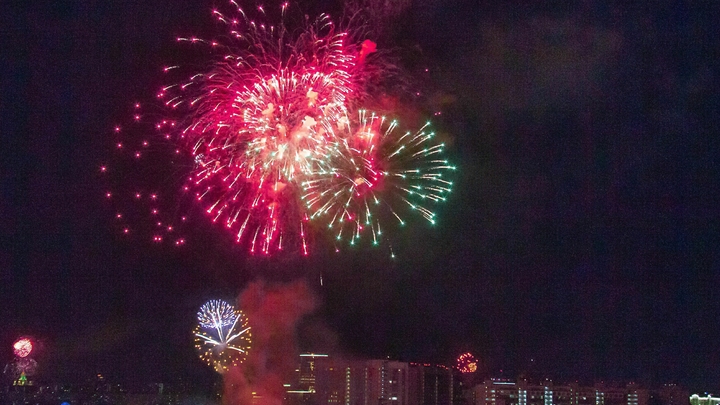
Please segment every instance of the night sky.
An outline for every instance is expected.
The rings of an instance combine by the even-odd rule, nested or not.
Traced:
[[[198,307],[209,298],[233,300],[254,279],[272,286],[300,277],[317,295],[317,309],[297,327],[300,350],[331,350],[345,355],[452,364],[457,355],[469,349],[482,361],[487,375],[549,377],[564,381],[638,381],[652,386],[674,381],[696,391],[720,391],[720,162],[717,16],[720,8],[714,1],[658,1],[631,7],[623,1],[576,1],[557,7],[514,1],[416,1],[384,24],[378,46],[393,50],[424,95],[419,108],[442,112],[433,125],[450,140],[449,156],[459,169],[452,197],[440,209],[437,227],[418,220],[396,237],[398,258],[390,261],[386,252],[365,248],[347,249],[339,254],[319,253],[307,259],[252,257],[204,217],[193,218],[187,245],[181,249],[120,236],[112,223],[114,208],[108,205],[99,167],[112,158],[111,129],[126,120],[133,101],[151,100],[162,82],[161,68],[184,56],[176,36],[218,32],[209,12],[217,2],[201,0],[173,1],[9,1],[0,10],[0,362],[12,360],[11,342],[20,335],[32,335],[42,344],[37,358],[46,375],[66,380],[99,372],[121,382],[190,380],[205,384],[214,374],[196,358],[190,334]],[[302,3],[307,11],[323,10],[316,4]]]

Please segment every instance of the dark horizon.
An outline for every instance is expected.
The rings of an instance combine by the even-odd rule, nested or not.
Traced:
[[[180,249],[120,235],[113,223],[114,208],[106,202],[100,166],[111,160],[113,126],[128,121],[133,102],[151,102],[162,81],[161,67],[187,56],[176,36],[217,33],[210,11],[226,1],[99,2],[39,0],[7,3],[0,14],[0,140],[0,298],[0,362],[12,360],[11,342],[23,334],[42,340],[41,367],[63,376],[81,370],[135,383],[164,376],[210,382],[214,372],[197,359],[190,335],[198,308],[209,298],[236,299],[251,282],[264,279],[269,289],[297,278],[304,280],[317,299],[315,310],[300,322],[297,333],[300,351],[322,345],[351,356],[449,364],[461,353],[471,350],[489,373],[534,374],[565,380],[637,381],[650,387],[675,382],[694,392],[720,392],[720,344],[720,252],[717,36],[713,34],[720,5],[709,2],[661,2],[632,7],[620,1],[587,0],[561,6],[489,1],[397,1],[377,46],[396,52],[415,85],[425,93],[416,109],[443,112],[432,123],[450,139],[449,158],[458,168],[454,189],[433,228],[419,220],[395,237],[398,260],[370,248],[349,248],[337,254],[322,250],[308,258],[281,257],[268,260],[251,255],[201,214],[191,220],[187,246]],[[321,7],[301,2],[311,14]]]

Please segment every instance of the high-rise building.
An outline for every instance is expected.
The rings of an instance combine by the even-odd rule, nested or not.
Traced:
[[[363,405],[378,403],[371,400],[372,396],[368,391],[369,384],[368,380],[371,373],[364,361],[350,361],[339,359],[328,358],[318,362],[317,377],[317,404]]]
[[[506,379],[489,379],[473,388],[475,401],[472,405],[545,405],[542,401],[543,395],[542,391],[536,393],[533,389],[528,390],[528,387],[520,387],[513,381]]]
[[[720,405],[720,397],[714,397],[710,395],[704,396],[699,396],[698,394],[694,394],[690,396],[689,401],[691,405]]]
[[[539,384],[531,384],[526,381],[517,382],[506,379],[489,379],[474,387],[470,396],[473,405],[648,405],[648,391],[632,383],[624,387],[606,387],[601,384],[590,387],[576,384],[562,385],[554,385],[549,379]]]
[[[352,361],[333,358],[326,355],[306,353],[300,356],[294,380],[286,384],[287,403],[293,405],[449,405],[453,405],[455,396],[460,394],[455,385],[456,381],[450,368],[440,366],[420,365],[388,360],[358,360]]]
[[[410,363],[409,370],[408,391],[409,393],[410,405],[452,405],[456,400],[460,393],[456,391],[459,380],[455,379],[451,368],[437,365]]]
[[[285,384],[286,392],[286,402],[291,405],[313,405],[318,403],[316,386],[318,378],[318,370],[324,367],[322,363],[328,359],[328,354],[305,353],[300,354],[294,377],[292,381]]]

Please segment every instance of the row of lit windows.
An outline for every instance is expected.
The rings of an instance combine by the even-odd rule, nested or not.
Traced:
[[[586,394],[581,396],[579,395],[572,395],[572,389],[570,393],[564,392],[553,392],[549,387],[545,387],[545,391],[531,391],[532,394],[538,394],[529,396],[531,400],[538,399],[543,400],[544,405],[553,405],[560,399],[559,403],[564,403],[563,399],[571,399],[577,405],[580,400],[585,401],[594,399]],[[527,405],[528,399],[528,394],[526,390],[518,389],[516,397],[513,390],[506,389],[498,390],[493,389],[489,390],[486,389],[486,401],[496,402],[496,398],[501,397],[512,399],[518,398],[518,405]],[[606,394],[597,390],[593,395],[595,399],[595,405],[605,405]],[[625,403],[628,405],[637,405],[639,401],[637,393],[627,393]],[[618,398],[617,392],[607,395],[611,398]]]

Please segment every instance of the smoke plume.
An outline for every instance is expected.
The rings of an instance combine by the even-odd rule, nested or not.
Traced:
[[[250,284],[239,296],[239,306],[248,317],[252,335],[252,347],[246,361],[238,367],[233,368],[225,374],[223,402],[227,405],[281,405],[284,395],[283,383],[288,381],[294,371],[298,354],[296,339],[296,328],[299,321],[314,310],[316,303],[313,293],[302,280],[280,285],[271,285],[259,280]]]

